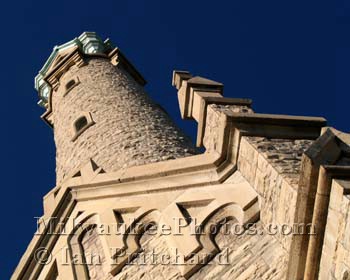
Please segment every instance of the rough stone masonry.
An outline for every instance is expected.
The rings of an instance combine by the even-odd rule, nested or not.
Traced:
[[[55,48],[35,79],[35,86],[39,93],[39,103],[45,111],[41,118],[53,127],[57,153],[56,159],[57,183],[44,197],[44,212],[38,223],[38,229],[12,276],[12,280],[43,279],[112,280],[229,279],[300,280],[333,279],[350,279],[350,135],[326,126],[326,119],[313,117],[260,114],[254,112],[249,99],[223,98],[223,84],[201,77],[193,77],[188,71],[174,71],[172,83],[176,87],[181,117],[198,122],[196,145],[205,148],[205,152],[199,153],[186,136],[179,130],[160,106],[152,102],[144,90],[145,81],[135,68],[108,39],[103,41],[94,32],[85,32],[77,38]]]
[[[52,97],[52,105],[54,125],[54,134],[57,154],[56,161],[57,182],[58,184],[69,174],[90,158],[94,159],[105,172],[116,171],[127,167],[188,156],[198,153],[190,141],[177,127],[161,107],[151,101],[143,89],[123,68],[112,65],[108,59],[98,58],[87,59],[85,67],[71,67],[60,79],[61,85]],[[90,114],[94,124],[74,141],[71,140],[74,134],[73,122],[85,113]],[[73,78],[79,79],[79,84],[65,95],[66,88],[64,86]]]

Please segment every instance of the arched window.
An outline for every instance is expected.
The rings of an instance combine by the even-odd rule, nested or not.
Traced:
[[[103,240],[97,229],[97,225],[101,224],[97,215],[92,215],[85,218],[79,223],[75,227],[68,237],[68,244],[70,248],[70,254],[75,276],[74,279],[85,280],[103,279],[109,272],[108,258],[110,258],[109,253],[103,245]]]
[[[93,121],[90,113],[84,113],[76,119],[73,123],[73,136],[72,141],[74,141],[85,131],[91,126],[94,124],[94,121]]]
[[[77,133],[78,133],[82,130],[88,125],[88,121],[86,117],[85,116],[81,116],[83,117],[80,117],[76,120],[74,124],[76,132]]]
[[[71,79],[65,84],[64,93],[63,97],[64,96],[68,94],[68,93],[80,83],[78,77],[75,77]]]

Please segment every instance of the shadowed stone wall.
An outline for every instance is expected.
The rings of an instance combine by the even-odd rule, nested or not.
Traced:
[[[103,249],[101,240],[98,231],[94,228],[89,229],[84,235],[81,240],[81,246],[84,253],[85,260],[90,280],[99,279],[103,279],[108,273],[109,268],[106,264],[106,258]]]
[[[228,230],[233,232],[234,225],[237,221],[231,221],[226,224],[227,229],[220,231],[215,238],[215,241],[221,250],[208,264],[204,266],[189,279],[192,280],[232,279],[247,280],[252,280],[256,279],[273,280],[285,279],[286,275],[286,256],[285,252],[275,238],[265,232],[261,222],[257,223],[254,228],[238,234],[225,234],[224,231]],[[116,280],[166,280],[170,279],[175,280],[187,280],[180,274],[180,266],[174,263],[167,264],[168,256],[172,256],[168,245],[165,240],[165,236],[147,236],[147,232],[140,240],[143,250],[138,257],[129,264],[124,267],[120,274],[111,279]],[[259,236],[250,233],[254,231],[260,232]]]
[[[145,93],[143,88],[121,67],[112,65],[109,60],[102,58],[93,58],[88,60],[86,65],[80,68],[74,66],[61,77],[59,89],[52,96],[52,100],[54,127],[54,137],[57,150],[56,159],[57,185],[68,175],[72,174],[81,165],[87,162],[90,157],[107,172],[115,171],[127,167],[188,156],[196,153],[196,149],[192,145],[190,141],[175,125],[164,111],[157,105],[153,103]],[[74,122],[83,114],[91,116],[93,124],[74,140]],[[73,78],[79,81],[71,90],[67,91],[66,86]]]

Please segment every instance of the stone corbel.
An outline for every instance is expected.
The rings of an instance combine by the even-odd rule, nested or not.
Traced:
[[[45,123],[51,127],[53,127],[53,123],[54,123],[53,119],[52,106],[52,94],[49,94],[48,98],[48,102],[46,104],[46,110],[41,116],[41,118]]]

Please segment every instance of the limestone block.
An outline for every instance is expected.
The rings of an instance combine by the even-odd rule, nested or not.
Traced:
[[[255,180],[256,172],[258,161],[258,153],[249,143],[246,139],[245,137],[242,137],[240,144],[240,148],[239,152],[238,163],[237,161],[238,168],[246,179],[253,185]]]

